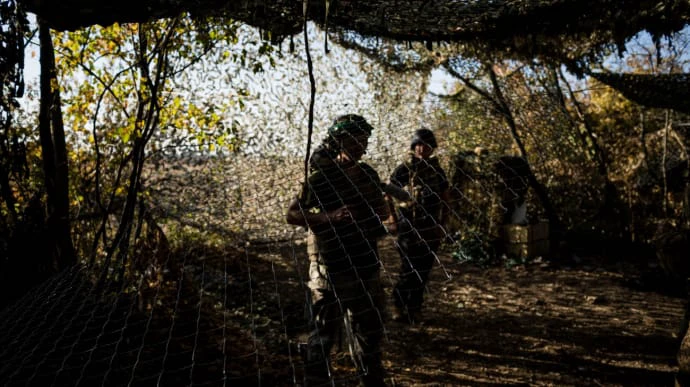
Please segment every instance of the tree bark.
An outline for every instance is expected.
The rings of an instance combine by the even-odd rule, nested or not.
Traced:
[[[53,257],[54,269],[59,271],[76,264],[76,257],[72,241],[69,213],[68,178],[68,162],[60,98],[55,65],[54,49],[52,43],[49,26],[39,19],[40,47],[40,64],[41,68],[40,83],[40,91],[39,132],[43,160],[44,176],[47,198],[48,216],[47,223]]]

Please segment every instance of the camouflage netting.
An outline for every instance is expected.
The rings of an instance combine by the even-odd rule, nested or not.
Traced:
[[[285,210],[303,183],[303,143],[293,139],[306,137],[306,100],[293,97],[306,89],[306,75],[292,82],[292,93],[270,88],[261,95],[271,101],[247,98],[245,135],[261,145],[252,152],[203,155],[197,149],[186,156],[163,155],[147,160],[138,194],[131,249],[117,262],[107,263],[103,251],[93,251],[94,232],[101,220],[86,213],[89,197],[75,210],[75,239],[83,265],[55,276],[0,312],[0,382],[12,385],[301,385],[305,362],[296,343],[310,330],[306,232],[285,222]],[[484,136],[485,141],[467,139],[463,146],[492,146],[488,150],[449,149],[450,140],[457,127],[438,124],[439,157],[452,183],[451,220],[443,230],[444,248],[435,258],[433,276],[451,286],[462,286],[449,275],[468,261],[518,265],[543,253],[514,254],[505,247],[532,248],[532,236],[506,243],[507,205],[524,199],[527,218],[511,229],[523,232],[543,223],[545,209],[526,182],[528,174],[544,184],[565,224],[590,233],[581,239],[591,243],[626,231],[647,239],[651,220],[683,212],[682,191],[687,188],[687,146],[681,141],[668,145],[660,133],[620,140],[636,155],[644,148],[657,155],[664,153],[663,161],[621,157],[612,164],[622,206],[610,206],[602,200],[604,183],[578,142],[581,134],[520,128],[530,161],[528,166],[517,157],[508,128],[499,125]],[[640,31],[648,30],[654,39],[681,29],[689,20],[688,1],[410,1],[342,1],[309,1],[307,18],[331,30],[357,32],[360,36],[422,42],[432,49],[439,42],[452,41],[464,55],[491,54],[498,58],[533,59],[565,65],[579,74],[606,49],[619,47]],[[19,3],[55,29],[76,29],[84,26],[152,20],[187,12],[196,17],[216,16],[239,20],[264,30],[264,38],[278,42],[299,33],[303,27],[302,1],[131,0],[118,2],[24,0]],[[318,101],[314,141],[321,139],[331,119],[322,113],[328,109],[365,114],[377,130],[366,158],[386,181],[393,167],[409,155],[408,137],[438,106],[425,100],[424,70],[398,79],[360,58],[367,82],[376,77],[407,86],[404,94],[379,79],[380,90],[367,89],[360,78],[351,85],[334,85],[325,95],[357,90],[363,95],[350,101]],[[596,74],[597,78],[641,103],[687,112],[687,76],[644,77]],[[382,237],[382,284],[390,296],[400,263],[393,236]],[[345,385],[358,383],[357,360],[334,355],[333,382]],[[44,230],[28,230],[18,248],[28,256],[47,254],[35,240]],[[103,217],[103,239],[113,236],[122,209],[114,199],[112,210]],[[511,100],[526,103],[515,114],[537,114],[535,102],[514,94]],[[547,376],[530,375],[523,383],[560,384]],[[456,381],[471,383],[498,377],[490,368],[482,380],[460,375]],[[465,303],[446,303],[451,321]],[[624,214],[641,229],[620,230]],[[540,355],[552,363],[564,361],[547,350]],[[84,180],[93,172],[92,165],[80,165]],[[548,114],[547,124],[565,118]],[[263,127],[251,121],[251,117],[265,119]],[[280,101],[281,109],[268,110],[275,101]],[[398,117],[420,117],[415,122]],[[668,172],[678,169],[678,179]],[[533,303],[543,308],[543,299]]]
[[[424,42],[455,41],[474,47],[477,52],[488,49],[504,51],[508,54],[525,58],[542,56],[571,61],[592,53],[603,44],[623,44],[628,38],[645,29],[656,37],[681,29],[688,20],[690,6],[683,0],[661,2],[648,0],[635,2],[615,0],[484,1],[456,0],[432,1],[322,1],[276,0],[270,1],[160,0],[105,2],[86,0],[75,0],[55,2],[23,0],[26,9],[37,14],[56,29],[74,29],[90,25],[141,21],[174,16],[182,12],[189,12],[196,16],[220,16],[239,20],[267,31],[276,41],[299,32],[303,21],[303,5],[308,3],[307,18],[322,24],[354,31],[366,36],[384,37],[404,41],[420,41]]]
[[[303,7],[308,3],[307,18],[327,27],[355,32],[363,36],[390,38],[398,41],[425,42],[430,49],[438,42],[455,42],[460,44],[465,55],[492,53],[503,57],[527,60],[536,59],[565,64],[576,73],[587,72],[588,63],[597,60],[605,47],[622,48],[626,41],[641,31],[648,31],[655,40],[683,28],[690,19],[690,4],[684,0],[659,2],[650,0],[633,2],[616,0],[484,1],[380,1],[303,1],[294,0],[256,1],[165,1],[157,0],[108,2],[77,0],[54,2],[26,0],[18,2],[57,30],[70,30],[91,25],[143,21],[174,16],[187,11],[195,17],[219,17],[238,20],[263,29],[270,40],[278,42],[301,31],[304,18]],[[687,77],[662,75],[593,74],[597,79],[621,90],[634,101],[651,106],[671,108],[687,112]]]
[[[604,73],[591,73],[590,75],[602,82],[618,90],[629,99],[646,106],[664,108],[669,108],[686,113],[690,113],[690,74],[626,74]]]

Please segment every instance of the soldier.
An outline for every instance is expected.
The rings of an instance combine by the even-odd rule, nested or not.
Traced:
[[[328,303],[333,296],[328,287],[328,283],[326,273],[326,267],[319,253],[315,235],[312,231],[308,231],[307,240],[307,253],[309,261],[309,280],[307,285],[310,290],[310,298],[309,303],[310,319],[323,319],[323,316],[319,317],[313,313],[325,312],[321,305]],[[410,194],[406,191],[394,185],[381,183],[381,188],[384,193],[391,212],[389,218],[384,221],[389,233],[393,235],[397,233],[397,222],[393,215],[392,202],[393,199],[400,201],[407,202],[412,200]],[[309,163],[311,172],[323,171],[332,166],[332,151],[328,149],[328,140],[324,143],[317,147],[310,158]]]
[[[360,115],[346,115],[338,118],[328,130],[328,137],[325,145],[326,151],[318,154],[330,158],[329,162],[314,160],[313,167],[317,167],[310,175],[299,196],[288,206],[287,223],[307,227],[314,233],[318,250],[325,267],[329,290],[334,298],[326,297],[315,304],[314,318],[315,328],[310,334],[305,362],[305,383],[310,384],[332,383],[329,360],[330,352],[346,312],[350,312],[355,335],[362,353],[361,362],[362,381],[365,386],[384,386],[384,372],[381,359],[380,342],[384,335],[383,316],[385,298],[379,277],[380,265],[376,240],[387,233],[381,219],[387,219],[389,215],[378,174],[367,164],[360,161],[367,147],[372,128]]]
[[[393,292],[395,308],[393,315],[393,320],[413,323],[422,305],[425,286],[444,233],[442,226],[448,207],[449,195],[449,184],[444,171],[441,167],[437,158],[431,156],[438,144],[432,131],[425,128],[416,131],[411,143],[411,157],[395,169],[390,179],[391,184],[408,190],[413,198],[413,202],[401,203],[398,219],[398,249],[401,259],[401,269],[398,281]]]
[[[498,221],[498,225],[509,224],[526,224],[526,197],[529,189],[528,178],[530,171],[529,166],[525,158],[518,156],[502,156],[495,164],[495,169],[499,182],[497,189],[500,200],[501,215]]]

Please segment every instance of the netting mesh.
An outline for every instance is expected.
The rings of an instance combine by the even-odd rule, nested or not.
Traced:
[[[86,269],[67,272],[46,283],[3,312],[1,330],[3,339],[1,379],[9,385],[144,385],[157,384],[170,385],[271,384],[302,380],[304,362],[297,345],[310,330],[309,265],[305,230],[286,224],[285,219],[286,206],[298,193],[303,180],[302,161],[298,158],[271,161],[256,157],[196,161],[170,160],[149,178],[159,222],[168,235],[185,227],[196,230],[207,238],[218,238],[217,247],[194,246],[195,240],[178,242],[166,247],[160,240],[141,247],[133,266],[135,275],[126,282],[96,286],[96,273]],[[381,283],[391,301],[400,262],[393,237],[383,237],[380,256],[381,270]],[[343,372],[354,364],[335,358],[334,378],[357,381],[357,371]],[[445,266],[457,263],[435,259],[435,268],[448,280]],[[355,277],[342,286],[356,285],[359,278]],[[482,190],[487,188],[477,180],[469,180]],[[388,311],[381,308],[381,320]],[[383,165],[372,162],[382,172]]]
[[[302,383],[305,365],[308,335],[315,327],[310,271],[305,230],[286,224],[285,215],[289,202],[298,195],[304,180],[301,158],[268,159],[255,156],[195,160],[167,160],[145,177],[152,193],[150,206],[163,235],[151,237],[159,229],[152,225],[144,231],[131,265],[131,275],[123,282],[96,285],[97,271],[77,268],[52,279],[1,313],[2,344],[0,378],[8,385],[264,385]],[[433,255],[432,276],[438,280],[450,280],[449,266],[460,265],[461,259],[449,259],[450,254],[459,251],[461,240],[474,241],[474,252],[464,252],[467,257],[489,248],[485,235],[489,227],[495,175],[489,171],[480,176],[478,169],[491,167],[490,163],[466,162],[452,178],[455,201],[449,209],[452,227],[442,229],[438,238],[449,238],[443,249],[444,258]],[[344,318],[336,312],[350,309],[361,315],[373,312],[381,323],[389,318],[401,261],[395,237],[381,233],[361,240],[365,225],[327,238],[324,245],[337,246],[365,243],[379,244],[379,255],[359,269],[380,265],[380,295],[359,290],[362,279],[359,274],[343,279],[330,302],[337,314],[323,317],[331,322]],[[349,357],[348,341],[338,330],[333,338],[335,347],[329,371],[335,383],[357,383],[364,370],[358,357]],[[391,166],[376,160],[408,160],[408,145],[399,150],[400,156],[382,154],[371,145],[365,159],[387,184]],[[372,245],[360,245],[358,251],[336,252],[337,258],[349,264],[370,253]],[[196,236],[182,241],[164,240],[186,229],[193,230]],[[429,230],[420,227],[398,230],[418,238]],[[363,180],[328,183],[341,186],[373,183],[368,175]],[[371,212],[360,221],[380,223],[377,213]],[[367,297],[359,304],[340,296]],[[366,193],[382,198],[384,187]],[[315,207],[332,208],[332,203],[320,203]],[[442,154],[444,170],[451,162]],[[333,273],[347,270],[341,264]],[[382,300],[377,305],[371,298],[377,296]],[[381,332],[383,345],[387,334]],[[510,187],[505,193],[516,194]],[[336,200],[347,200],[338,194]]]
[[[505,264],[549,254],[549,227],[542,202],[535,193],[530,178],[545,182],[565,222],[572,226],[596,213],[601,200],[589,191],[601,190],[599,178],[572,171],[591,169],[574,133],[547,130],[554,122],[567,119],[519,93],[509,96],[517,106],[515,120],[520,125],[543,113],[541,128],[522,129],[524,148],[529,150],[529,163],[514,146],[509,128],[498,125],[494,108],[483,105],[474,120],[485,121],[486,132],[462,133],[450,116],[453,111],[446,100],[428,95],[426,73],[393,73],[358,55],[362,71],[343,77],[342,70],[323,53],[316,53],[323,66],[315,72],[322,79],[309,176],[304,176],[308,81],[303,73],[271,83],[258,76],[244,81],[262,96],[248,102],[242,119],[247,130],[243,152],[210,155],[192,151],[154,154],[143,174],[145,205],[137,212],[140,220],[129,261],[122,268],[113,265],[104,276],[100,271],[103,262],[66,271],[34,289],[0,313],[0,381],[7,385],[356,385],[360,380],[371,383],[382,368],[390,367],[385,348],[390,342],[390,322],[415,323],[427,288],[454,282],[464,262],[487,264],[497,260]],[[361,113],[373,128],[363,160],[367,167],[342,161],[343,139],[329,144],[339,113]],[[437,144],[432,161],[421,162],[410,153],[417,150],[415,132],[425,123],[435,130]],[[292,202],[299,218],[330,216],[303,228],[287,223]],[[78,246],[87,246],[92,234],[74,235]],[[481,105],[470,98],[457,100],[465,108]],[[331,53],[331,57],[341,58],[353,52]],[[327,152],[314,161],[321,144]],[[669,153],[684,159],[677,147]],[[658,137],[647,140],[658,147]]]

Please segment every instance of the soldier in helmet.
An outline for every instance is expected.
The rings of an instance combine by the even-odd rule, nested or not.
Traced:
[[[313,313],[323,313],[326,311],[320,306],[329,303],[334,296],[328,287],[327,274],[326,267],[319,252],[315,233],[309,230],[307,236],[307,253],[309,261],[309,280],[307,285],[310,290],[309,310],[311,319],[322,319],[325,317],[316,315]],[[397,186],[390,184],[381,183],[381,188],[388,203],[391,214],[384,222],[384,223],[390,234],[397,234],[397,221],[394,216],[393,199],[404,202],[408,202],[412,200],[410,193]],[[333,166],[334,158],[334,151],[331,143],[327,137],[324,142],[315,148],[309,160],[309,164],[310,172],[324,171]]]
[[[381,219],[388,219],[389,214],[378,174],[367,164],[360,161],[366,150],[372,129],[365,119],[357,115],[346,115],[338,118],[328,130],[328,136],[324,144],[324,151],[318,153],[319,160],[312,157],[312,171],[300,194],[289,206],[287,213],[287,223],[306,227],[314,233],[319,254],[325,267],[328,289],[335,297],[327,297],[314,304],[315,312],[314,330],[310,333],[305,362],[305,380],[307,384],[332,383],[329,359],[331,350],[343,319],[343,314],[349,310],[362,356],[360,366],[364,385],[383,385],[384,374],[381,358],[380,343],[384,333],[383,319],[385,298],[379,277],[380,265],[376,240],[387,233]]]
[[[438,145],[433,132],[425,127],[415,131],[410,147],[410,158],[395,168],[390,179],[391,184],[408,190],[413,198],[411,202],[401,203],[398,218],[398,235],[397,242],[401,260],[401,271],[393,292],[395,308],[393,315],[394,320],[413,323],[421,308],[425,286],[444,233],[442,226],[448,208],[447,203],[449,199],[449,184],[445,173],[436,157],[431,156]]]

